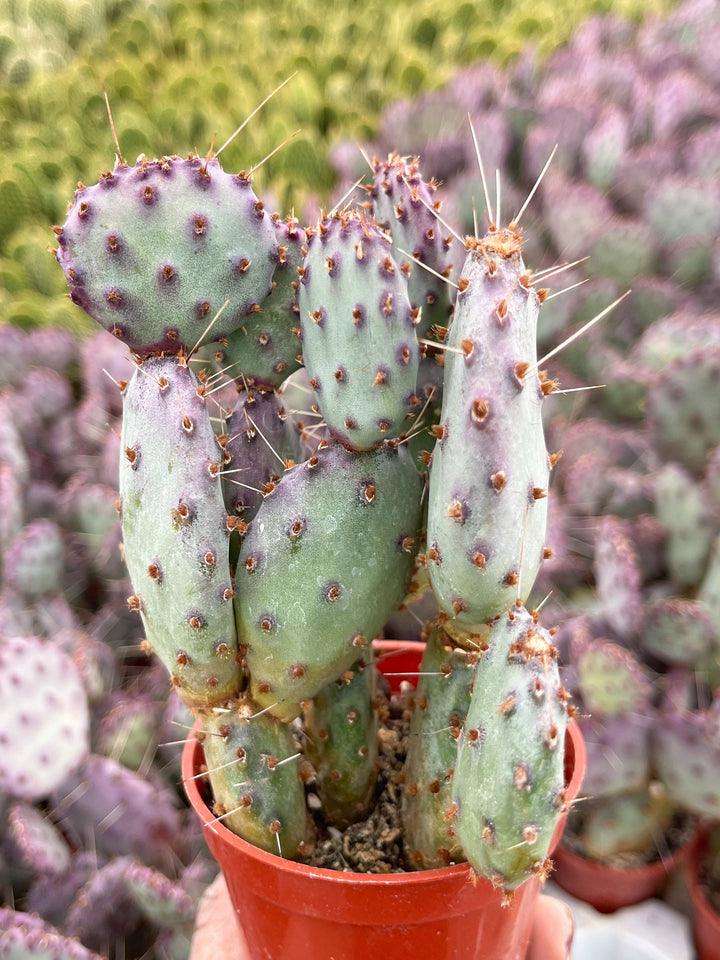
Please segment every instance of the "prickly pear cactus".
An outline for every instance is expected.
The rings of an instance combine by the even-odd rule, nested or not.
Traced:
[[[142,156],[133,167],[120,163],[91,187],[80,186],[63,228],[57,228],[59,261],[65,273],[73,301],[140,355],[193,349],[212,319],[228,301],[212,330],[211,339],[222,337],[239,328],[258,308],[270,291],[278,247],[272,222],[253,191],[249,178],[224,172],[217,159],[167,157],[151,161]]]
[[[469,706],[477,654],[454,648],[441,625],[436,625],[427,635],[413,707],[405,769],[406,773],[403,796],[403,818],[408,862],[415,869],[433,869],[465,858],[446,814],[452,802],[452,783],[457,756],[459,739]]]
[[[313,700],[306,703],[304,709],[303,726],[308,738],[306,754],[313,764],[316,774],[316,788],[326,814],[335,825],[342,826],[362,819],[370,809],[377,777],[378,739],[378,720],[375,702],[375,664],[360,659],[340,677],[324,688]]]
[[[203,714],[204,746],[205,756],[215,801],[215,813],[233,830],[250,842],[269,852],[293,859],[309,851],[311,845],[300,765],[301,756],[296,748],[290,727],[266,713],[260,713],[252,701],[237,702],[231,710]]]
[[[563,743],[568,720],[567,696],[559,681],[557,650],[548,631],[538,625],[536,618],[519,605],[493,623],[488,650],[483,653],[476,668],[471,702],[461,736],[453,779],[454,831],[474,869],[505,891],[512,891],[532,875],[548,875],[547,856],[558,816],[565,807],[564,763]]]
[[[452,314],[451,288],[445,281],[449,276],[452,266],[450,259],[451,238],[444,236],[436,214],[435,205],[440,205],[435,195],[438,186],[432,181],[426,183],[421,177],[417,158],[410,162],[393,153],[384,161],[373,161],[374,183],[369,189],[375,221],[391,236],[393,257],[399,263],[408,263],[408,293],[413,309],[420,309],[418,336],[427,337],[435,325],[446,327]]]
[[[11,960],[48,960],[51,956],[55,960],[101,960],[101,955],[86,948],[76,938],[62,935],[51,925],[41,920],[37,915],[15,911],[8,908],[0,908],[0,933],[2,937],[3,956]]]
[[[245,522],[250,522],[265,497],[279,480],[284,470],[296,460],[302,460],[299,437],[287,420],[285,409],[276,391],[263,391],[248,389],[241,393],[233,410],[225,419],[224,432],[219,438],[224,454],[223,488],[229,513],[235,513]]]
[[[550,459],[545,446],[541,416],[543,396],[552,388],[551,382],[541,379],[537,369],[536,328],[540,299],[523,264],[520,233],[507,229],[490,232],[484,239],[470,242],[460,281],[455,313],[447,343],[443,405],[431,464],[428,508],[427,557],[430,577],[440,608],[461,626],[469,630],[485,624],[519,597],[527,598],[544,555]]]
[[[603,797],[600,802],[594,802],[591,798],[583,817],[582,842],[584,855],[602,861],[617,855],[628,854],[654,848],[658,840],[672,825],[675,806],[669,794],[659,784],[655,784],[653,790],[642,789],[635,791],[630,790],[610,797]]]
[[[352,665],[364,647],[368,646],[407,593],[419,540],[421,479],[406,449],[385,447],[363,454],[349,452],[339,444],[322,444],[315,456],[287,470],[271,494],[267,496],[245,534],[238,561],[236,609],[239,634],[245,649],[253,699],[279,716],[290,717],[300,714],[300,701],[314,696]]]
[[[173,358],[149,358],[136,371],[125,392],[120,479],[120,492],[125,558],[135,592],[128,603],[141,614],[148,643],[167,666],[178,692],[190,705],[216,704],[237,692],[241,676],[232,603],[234,594],[229,565],[229,531],[221,487],[222,451],[215,438],[201,385],[190,369]]]
[[[207,774],[218,819],[250,842],[284,857],[304,859],[313,844],[303,782],[312,776],[331,830],[364,817],[375,791],[378,744],[372,642],[427,578],[432,609],[404,782],[409,867],[434,867],[468,858],[474,869],[509,892],[531,875],[547,873],[546,856],[557,818],[565,810],[563,746],[568,713],[551,637],[523,607],[545,553],[547,487],[553,459],[545,448],[541,401],[556,387],[537,366],[536,326],[543,295],[525,266],[517,223],[466,239],[463,271],[455,282],[433,182],[422,181],[417,160],[376,162],[370,202],[322,215],[314,229],[267,215],[245,175],[226,175],[213,155],[119,164],[94,187],[79,187],[56,250],[74,300],[131,350],[133,377],[114,376],[123,398],[119,498],[124,557],[133,585],[127,606],[141,615],[146,650],[160,656],[185,707],[201,717]],[[104,873],[137,924],[147,890],[150,919],[181,923],[186,898],[143,870],[131,892],[123,864]],[[108,694],[94,742],[140,770],[153,739],[128,716],[121,728],[138,752],[107,747],[119,726]],[[99,789],[108,763],[87,762],[81,773],[103,800],[134,807],[144,794],[131,770],[112,770],[113,790]],[[138,820],[134,830],[120,814],[104,839],[106,857],[133,855],[157,824]],[[85,438],[118,411],[111,400],[64,423],[63,437],[77,429]],[[98,879],[70,914],[83,934],[104,882]],[[102,539],[117,533],[102,495],[102,524],[87,523],[69,497],[65,510]],[[72,397],[52,390],[41,404],[40,420],[58,406],[68,415]],[[124,712],[144,711],[140,696]],[[7,530],[24,522],[16,509]],[[54,384],[44,373],[32,383]]]
[[[419,314],[410,307],[406,277],[393,258],[389,239],[359,212],[341,212],[322,218],[309,242],[298,295],[303,359],[321,411],[332,434],[353,450],[368,450],[387,440],[409,432],[413,413],[419,413],[421,405],[416,393],[419,352],[415,328]]]
[[[257,311],[248,316],[241,326],[227,337],[224,344],[218,345],[215,359],[222,369],[247,386],[278,387],[296,370],[301,367],[300,357],[298,291],[298,268],[302,266],[306,234],[293,217],[283,221],[273,215],[273,220],[278,246],[277,261],[272,279],[272,289],[267,298],[261,302]]]

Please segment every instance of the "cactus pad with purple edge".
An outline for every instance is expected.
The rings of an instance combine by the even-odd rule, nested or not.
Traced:
[[[139,355],[192,350],[217,312],[229,301],[209,335],[214,340],[239,328],[270,292],[277,251],[274,227],[246,176],[225,173],[216,159],[167,157],[151,161],[142,156],[133,167],[119,164],[92,187],[79,187],[63,228],[58,228],[58,259],[66,275],[72,300]]]
[[[103,960],[101,955],[88,949],[73,937],[63,936],[51,925],[34,914],[25,913],[6,908],[0,908],[0,956],[5,960],[50,960]]]
[[[437,187],[435,181],[425,182],[421,177],[417,158],[409,162],[392,153],[385,162],[374,160],[374,182],[370,190],[375,220],[392,236],[392,257],[408,271],[408,294],[412,308],[420,310],[417,334],[419,339],[442,340],[453,313],[451,292],[453,288],[447,281],[453,267],[449,257],[451,238],[443,236],[436,214],[441,202],[434,198]],[[443,370],[438,361],[443,356],[428,343],[420,343],[421,354],[416,392],[424,401],[429,398],[436,419],[439,412],[442,392]]]
[[[229,567],[229,532],[221,485],[222,451],[215,437],[200,383],[189,368],[171,358],[148,358],[134,375],[125,392],[120,479],[120,491],[125,558],[135,592],[129,602],[141,614],[148,643],[166,665],[181,696],[191,705],[216,704],[234,694],[241,682],[232,601],[234,594]]]
[[[3,853],[5,858],[16,865],[22,865],[37,875],[57,877],[69,869],[71,861],[71,850],[62,833],[43,810],[26,801],[16,801],[10,805],[7,811],[3,842]]]
[[[519,597],[524,600],[531,589],[544,553],[550,460],[543,437],[542,400],[550,385],[539,377],[536,362],[536,327],[540,301],[522,261],[520,235],[508,229],[489,233],[484,239],[471,242],[462,272],[459,292],[445,359],[445,381],[442,411],[432,458],[428,504],[427,558],[430,577],[440,608],[466,630],[485,624]]]
[[[131,860],[127,864],[123,877],[126,888],[140,910],[153,922],[161,926],[178,926],[192,922],[195,914],[196,904],[192,897],[179,881],[171,881],[160,871],[135,860]]]
[[[142,914],[127,889],[125,878],[130,858],[117,857],[99,867],[79,890],[67,913],[63,925],[64,931],[93,949],[101,951],[107,943],[121,942],[129,938],[138,926]]]
[[[438,203],[435,197],[436,186],[434,182],[427,183],[421,178],[417,158],[409,163],[394,153],[385,161],[374,161],[374,182],[370,192],[375,220],[392,236],[394,258],[399,263],[406,261],[409,255],[431,269],[429,270],[411,262],[408,281],[408,292],[412,306],[421,308],[418,335],[426,338],[435,324],[448,326],[452,312],[450,286],[441,278],[449,275],[451,264],[449,258],[450,240],[443,236],[433,206]]]

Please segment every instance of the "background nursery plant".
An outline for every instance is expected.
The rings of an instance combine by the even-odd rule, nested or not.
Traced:
[[[551,635],[523,605],[543,559],[550,456],[543,440],[542,401],[556,386],[539,367],[535,344],[537,315],[545,295],[522,262],[519,219],[463,242],[464,265],[451,282],[450,239],[434,206],[434,184],[423,182],[417,166],[394,155],[376,164],[368,203],[332,211],[307,230],[266,212],[246,173],[228,174],[214,154],[119,163],[93,187],[79,187],[64,226],[57,228],[58,254],[74,301],[129,347],[135,368],[123,391],[120,484],[123,549],[134,591],[128,602],[142,617],[148,644],[163,661],[183,702],[201,717],[207,766],[219,819],[251,843],[291,859],[310,857],[318,827],[306,807],[306,782],[312,777],[326,818],[341,826],[364,816],[374,796],[378,723],[371,641],[410,594],[434,597],[404,780],[405,866],[421,868],[465,860],[508,894],[532,875],[546,875],[552,830],[565,809],[563,746],[569,711]],[[305,398],[302,413],[287,407],[289,390]]]

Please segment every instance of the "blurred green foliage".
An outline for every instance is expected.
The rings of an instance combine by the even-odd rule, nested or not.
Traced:
[[[334,182],[327,149],[341,139],[371,140],[376,133],[380,110],[395,99],[439,87],[459,68],[486,58],[505,64],[530,42],[543,57],[567,40],[573,28],[588,14],[609,11],[638,19],[645,11],[668,9],[671,0],[489,0],[451,5],[432,0],[367,0],[362,5],[348,0],[295,0],[290,4],[251,0],[5,0],[0,9],[0,304],[3,320],[28,326],[59,322],[81,328],[85,321],[77,308],[63,302],[64,280],[46,250],[52,241],[51,224],[61,222],[78,180],[91,183],[114,163],[115,150],[102,89],[107,88],[123,157],[133,163],[138,154],[203,153],[219,145],[276,86],[293,77],[223,152],[223,165],[230,170],[249,169],[300,128],[300,133],[262,165],[256,187],[270,208],[301,214],[306,197],[327,198]]]

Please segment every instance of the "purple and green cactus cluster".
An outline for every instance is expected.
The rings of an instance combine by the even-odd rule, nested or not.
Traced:
[[[78,192],[55,242],[72,300],[106,328],[81,345],[61,331],[0,328],[0,873],[18,907],[0,914],[2,937],[31,956],[40,942],[69,957],[106,953],[186,955],[198,892],[214,870],[178,795],[177,749],[161,746],[199,716],[216,815],[225,825],[274,854],[305,860],[318,837],[317,804],[338,828],[363,817],[374,800],[378,733],[373,638],[420,617],[426,647],[413,706],[402,799],[407,869],[426,869],[464,860],[508,895],[526,878],[548,873],[548,844],[565,802],[562,742],[576,702],[590,757],[579,831],[588,853],[608,857],[650,844],[684,812],[720,820],[717,686],[720,682],[720,482],[718,288],[717,79],[711,50],[719,28],[715,4],[693,0],[667,19],[633,27],[616,20],[591,21],[541,69],[529,53],[502,75],[487,65],[462,74],[442,93],[389,110],[364,200],[324,212],[310,226],[267,212],[250,175],[226,173],[217,156],[124,161]],[[505,208],[519,209],[556,141],[560,145],[522,233],[515,222],[492,214],[486,235],[474,225],[473,199],[484,196],[469,129],[440,140],[433,132],[471,111],[487,170],[501,169]],[[542,266],[591,253],[595,283],[549,300],[542,273],[525,269],[525,256]],[[625,289],[632,277],[633,292],[612,317],[558,355],[550,378],[537,358]],[[553,590],[542,617],[563,627],[548,632],[532,607]],[[604,390],[562,394],[562,386],[610,383]],[[471,233],[465,242],[453,240],[447,222]]]
[[[538,366],[536,323],[546,291],[537,291],[522,258],[523,234],[515,223],[458,242],[455,254],[418,163],[392,155],[374,164],[365,201],[323,213],[311,228],[269,214],[247,175],[224,172],[216,155],[119,162],[94,187],[79,186],[64,225],[56,228],[57,254],[73,300],[128,349],[120,442],[119,504],[123,555],[133,585],[127,604],[141,618],[147,647],[164,663],[180,700],[200,718],[216,815],[231,829],[269,852],[304,860],[314,847],[316,826],[306,807],[306,784],[312,779],[329,824],[349,823],[365,815],[374,799],[377,745],[373,640],[422,581],[436,605],[427,657],[443,659],[439,683],[427,684],[415,702],[426,724],[451,711],[456,721],[436,738],[443,760],[415,751],[407,784],[408,867],[465,861],[508,895],[527,878],[547,874],[549,847],[556,823],[565,810],[564,739],[570,712],[551,635],[524,606],[544,557],[550,456],[545,446],[541,409],[554,384]],[[307,750],[298,744],[296,719],[306,722]],[[463,682],[449,682],[444,659],[453,662]],[[454,282],[452,255],[464,262]]]

